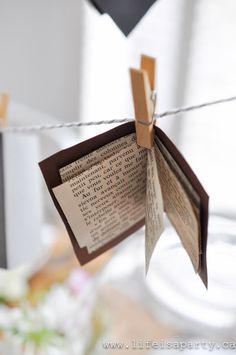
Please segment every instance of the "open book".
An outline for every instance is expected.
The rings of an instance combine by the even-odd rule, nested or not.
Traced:
[[[111,248],[130,235],[145,224],[145,237],[146,271],[149,266],[151,256],[157,241],[164,229],[163,216],[165,211],[171,223],[179,236],[184,247],[190,258],[195,272],[199,274],[203,282],[207,286],[206,248],[207,240],[208,206],[208,197],[202,186],[181,154],[160,128],[155,127],[154,148],[149,150],[137,145],[134,123],[127,123],[81,143],[59,152],[41,162],[40,166],[53,201],[66,227],[80,264],[84,264]]]

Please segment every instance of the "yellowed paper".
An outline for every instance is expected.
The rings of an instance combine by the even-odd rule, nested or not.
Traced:
[[[149,267],[151,257],[157,242],[164,229],[163,213],[164,211],[163,202],[160,184],[155,156],[154,148],[147,151],[147,174],[146,197],[146,206],[145,229],[145,250],[146,270],[146,274]]]
[[[189,198],[196,216],[197,218],[198,225],[199,245],[199,253],[201,253],[202,252],[201,247],[201,231],[200,224],[201,226],[200,217],[200,198],[196,191],[194,189],[192,185],[182,171],[178,165],[169,152],[159,139],[155,136],[155,142],[163,155],[164,159],[166,160],[171,169],[177,177],[187,194]],[[201,258],[199,258],[199,265],[198,272],[200,272],[201,266]]]
[[[189,196],[190,196],[191,200],[196,207],[200,208],[200,198],[188,180],[186,176],[185,176],[180,168],[169,152],[160,140],[155,137],[155,142],[160,150],[163,156],[171,168],[178,177],[179,180],[184,187]]]
[[[53,189],[53,191],[66,217],[75,236],[79,229],[80,231],[78,236],[77,241],[80,247],[86,247],[89,236],[89,229],[83,216],[78,205],[78,202],[74,195],[73,190],[73,185],[72,187],[73,182],[69,183],[65,183]]]
[[[199,245],[199,233],[198,222],[191,202],[188,196],[180,182],[169,166],[156,144],[155,145],[155,153],[161,186],[165,210],[169,219],[175,228],[191,260],[195,270],[197,273],[199,266],[199,256],[200,252]]]
[[[125,148],[129,146],[136,141],[136,135],[137,134],[133,133],[126,136],[117,139],[84,156],[72,163],[67,165],[59,170],[60,175],[63,183],[77,176],[84,171],[88,169],[92,166],[110,157],[114,154],[118,153],[120,150]]]
[[[129,146],[120,150],[119,152],[104,160],[92,166],[77,176],[53,189],[54,194],[60,205],[65,215],[80,246],[87,246],[88,252],[91,253],[118,236],[141,220],[145,217],[146,181],[147,152],[145,148],[141,148],[134,142]]]

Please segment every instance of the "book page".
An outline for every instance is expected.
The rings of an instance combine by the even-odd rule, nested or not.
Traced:
[[[199,251],[200,255],[202,253],[201,242],[201,237],[202,239],[201,232],[200,211],[200,206],[201,204],[200,197],[195,190],[187,178],[178,165],[164,145],[160,140],[155,137],[155,142],[159,148],[163,155],[163,156],[176,176],[178,177],[178,179],[189,197],[191,205],[192,205],[194,212],[197,218],[198,226],[198,231],[199,239],[198,237],[199,245]],[[200,272],[201,266],[201,258],[199,258],[199,263],[198,272]]]
[[[196,207],[200,208],[200,197],[192,186],[187,178],[169,152],[160,140],[155,137],[155,142],[159,148],[163,155],[165,159],[168,163],[171,168],[178,177],[181,183],[190,197],[193,203]]]
[[[146,203],[145,236],[145,252],[146,270],[146,274],[149,267],[151,257],[157,242],[164,229],[164,225],[163,216],[164,211],[162,195],[155,156],[154,148],[153,148],[147,152],[147,174],[146,197]]]
[[[89,253],[91,253],[118,236],[138,222],[142,220],[145,216],[146,186],[147,152],[145,148],[140,147],[134,142],[129,146],[120,150],[119,152],[104,160],[92,166],[75,177],[54,188],[53,192],[64,213],[80,247],[86,246]]]
[[[199,266],[199,256],[200,252],[199,245],[199,231],[198,222],[190,199],[179,180],[173,172],[164,158],[157,144],[155,142],[155,153],[161,186],[164,204],[165,211],[181,240],[183,245],[189,256],[196,272],[198,272]]]
[[[136,141],[136,135],[137,134],[133,133],[117,139],[84,156],[77,160],[61,168],[59,171],[62,181],[65,182],[77,176],[81,173],[97,163],[112,156],[115,153],[119,152],[120,150],[129,146]]]
[[[197,218],[199,233],[199,252],[202,253],[201,246],[201,241],[200,220],[200,197],[195,190],[181,169],[161,141],[156,137],[155,138],[155,142],[159,148],[164,157],[171,169],[177,177],[186,192],[189,197],[194,211]],[[199,270],[201,266],[200,263],[200,259],[199,261]]]

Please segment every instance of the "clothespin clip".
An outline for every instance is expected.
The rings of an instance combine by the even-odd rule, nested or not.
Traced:
[[[154,115],[156,103],[155,83],[156,79],[156,59],[142,54],[141,59],[141,69],[130,69],[132,89],[134,105],[135,113],[135,121],[137,140],[137,144],[141,146],[146,148],[151,149],[153,145],[154,135]]]
[[[0,126],[2,127],[6,127],[7,125],[8,105],[9,107],[9,95],[5,93],[1,94],[0,95]]]

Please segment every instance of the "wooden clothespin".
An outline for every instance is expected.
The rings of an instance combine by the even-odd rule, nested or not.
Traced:
[[[137,144],[141,146],[146,148],[151,149],[153,145],[154,135],[154,130],[153,126],[154,122],[153,117],[155,109],[156,99],[154,89],[155,91],[156,71],[156,59],[142,54],[141,59],[141,69],[130,69],[133,97],[135,113],[135,120],[137,140]]]
[[[6,127],[7,125],[8,105],[9,107],[9,95],[5,93],[1,94],[0,95],[0,126],[2,127]]]

